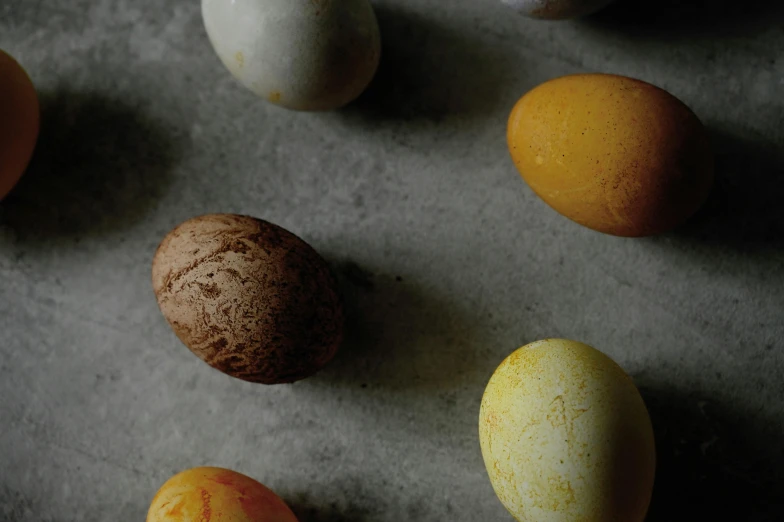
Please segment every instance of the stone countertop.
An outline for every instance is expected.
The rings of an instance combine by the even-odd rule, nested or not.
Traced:
[[[494,0],[376,0],[384,44],[381,70],[367,94],[344,110],[322,114],[291,113],[267,104],[240,87],[218,61],[203,31],[198,0],[44,0],[0,3],[0,46],[24,64],[40,92],[43,128],[36,156],[25,178],[0,209],[0,519],[15,521],[142,521],[155,491],[171,474],[196,465],[217,465],[250,474],[284,496],[304,522],[511,521],[489,484],[479,450],[477,428],[479,401],[491,372],[514,348],[543,337],[567,337],[588,343],[611,355],[635,378],[649,405],[658,438],[659,466],[651,522],[733,519],[754,522],[779,520],[784,509],[784,151],[784,9],[780,2],[667,0],[622,3],[580,22],[550,23],[525,20]],[[554,76],[595,70],[638,77],[664,87],[687,103],[709,127],[716,146],[718,183],[706,208],[685,227],[664,237],[634,240],[608,237],[580,227],[551,211],[520,179],[505,148],[505,123],[510,108],[525,91]],[[348,306],[351,335],[337,359],[319,375],[293,385],[265,387],[230,379],[207,367],[178,342],[157,308],[150,282],[150,263],[157,244],[175,224],[207,211],[246,213],[278,223],[309,241],[336,269]]]

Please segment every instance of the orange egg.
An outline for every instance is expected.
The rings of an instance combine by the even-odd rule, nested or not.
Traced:
[[[8,194],[21,177],[27,166],[33,153],[39,130],[39,104],[35,89],[27,73],[11,56],[0,50],[0,201]]]
[[[650,84],[627,77],[603,74],[582,74],[557,78],[540,85],[523,96],[513,109],[508,122],[508,143],[513,160],[521,175],[537,195],[556,211],[578,223],[598,231],[619,236],[636,237],[664,233],[681,224],[697,211],[709,194],[714,179],[714,161],[707,133],[699,119],[686,105],[671,94]]]
[[[297,522],[296,517],[282,499],[262,484],[247,476],[230,470],[213,467],[199,467],[184,471],[170,478],[160,489],[154,498],[148,512],[147,522],[199,522],[211,520],[225,522]]]

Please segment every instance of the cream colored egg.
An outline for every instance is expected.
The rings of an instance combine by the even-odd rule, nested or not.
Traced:
[[[379,27],[372,5],[365,0],[202,0],[202,15],[209,40],[222,62],[242,85],[271,102],[290,109],[313,111],[336,109],[352,101],[364,91],[374,76],[379,63],[381,42]]]
[[[481,449],[494,490],[507,509],[519,522],[643,522],[649,505],[655,472],[655,451],[652,427],[645,404],[630,377],[610,358],[593,348],[582,343],[559,339],[549,339],[532,343],[517,350],[502,363],[490,379],[482,401],[479,426]]]

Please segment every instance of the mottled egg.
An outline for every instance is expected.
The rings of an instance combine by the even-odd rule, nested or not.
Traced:
[[[645,82],[625,77],[605,74],[581,74],[554,79],[536,87],[520,99],[512,110],[508,123],[508,145],[516,167],[533,191],[559,213],[589,228],[613,235],[638,237],[666,232],[682,223],[697,211],[709,194],[714,178],[714,161],[707,133],[697,116],[684,104],[666,91]]]
[[[504,4],[509,5],[525,16],[538,19],[555,20],[562,20],[576,18],[588,15],[603,8],[614,0],[502,0]]]
[[[4,198],[17,183],[26,169],[34,151],[39,131],[39,104],[34,85],[25,71],[11,56],[0,50],[0,201]]]
[[[161,311],[180,340],[195,354],[211,366],[234,377],[248,381],[269,384],[292,382],[312,375],[332,359],[342,340],[344,317],[336,281],[324,259],[304,241],[277,225],[251,217],[229,214],[212,214],[191,219],[178,226],[165,237],[154,256],[152,271],[153,288]]]
[[[651,422],[643,400],[629,376],[610,358],[590,346],[569,340],[551,339],[532,343],[517,350],[502,362],[489,381],[481,403],[479,431],[482,454],[493,488],[506,508],[519,522],[643,522],[651,499],[655,468],[655,448]]]
[[[276,104],[290,109],[312,111],[336,109],[354,100],[366,89],[378,68],[381,43],[378,22],[369,0],[202,0],[202,13],[208,37],[222,62],[240,83],[258,95]]]
[[[211,521],[230,522],[297,522],[295,515],[282,499],[269,489],[252,478],[231,470],[213,467],[199,467],[184,471],[170,478],[160,489],[155,496],[148,511],[147,522],[207,522]]]

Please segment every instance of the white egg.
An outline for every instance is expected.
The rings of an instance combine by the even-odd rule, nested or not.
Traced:
[[[592,13],[608,5],[613,0],[502,0],[504,4],[511,6],[523,15],[533,18],[552,20],[561,20],[581,17]]]
[[[378,67],[381,43],[378,22],[369,0],[202,0],[202,15],[208,36],[221,61],[244,86],[269,101],[290,109],[315,111],[336,109],[352,101],[362,93],[371,81]]]

